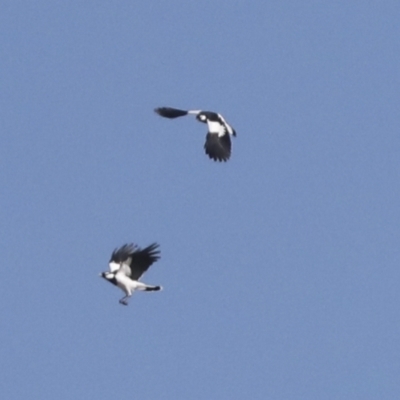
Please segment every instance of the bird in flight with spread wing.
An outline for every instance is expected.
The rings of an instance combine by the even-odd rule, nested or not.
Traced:
[[[142,275],[148,270],[150,266],[160,258],[159,244],[154,243],[143,249],[140,248],[136,245],[131,243],[115,249],[112,254],[109,263],[110,271],[100,273],[100,276],[121,289],[126,295],[118,301],[124,305],[128,305],[128,300],[136,290],[143,291],[157,291],[162,290],[162,286],[153,286],[138,282]]]
[[[197,120],[207,124],[208,128],[208,132],[206,136],[206,140],[204,146],[205,151],[208,156],[215,161],[226,161],[230,158],[231,152],[231,141],[230,136],[236,136],[236,133],[232,126],[228,124],[221,114],[209,111],[193,110],[184,110],[168,107],[155,108],[155,112],[161,116],[167,118],[172,119],[190,114],[195,115]]]

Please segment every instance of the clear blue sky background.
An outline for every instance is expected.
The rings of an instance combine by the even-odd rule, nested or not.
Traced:
[[[1,250],[2,268],[0,283],[1,328],[0,333],[1,398],[6,399],[376,399],[400,399],[400,207],[400,87],[400,1],[190,1],[37,1],[3,1],[0,7]],[[154,241],[161,243],[162,257],[145,276],[145,283],[164,285],[164,292],[135,294],[128,308],[117,304],[123,293],[97,276],[106,269],[113,248],[132,241],[144,247]],[[154,114],[153,109],[163,105],[220,111],[238,132],[230,162],[222,165],[209,160],[202,149],[207,128],[190,117],[169,121]]]

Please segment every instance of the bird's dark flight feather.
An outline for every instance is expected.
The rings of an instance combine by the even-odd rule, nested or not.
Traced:
[[[160,258],[159,244],[154,243],[143,249],[141,249],[137,246],[133,244],[126,244],[120,248],[113,251],[110,262],[120,263],[124,263],[128,265],[131,271],[129,277],[133,280],[137,280],[141,277],[143,273],[147,271],[150,266]]]
[[[206,137],[206,141],[204,147],[206,154],[212,159],[216,161],[226,161],[230,158],[231,152],[231,141],[228,133],[227,133],[220,137],[216,134],[208,133]]]

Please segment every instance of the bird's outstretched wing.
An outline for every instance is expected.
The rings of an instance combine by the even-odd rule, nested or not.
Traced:
[[[111,272],[119,270],[129,277],[134,280],[138,280],[142,275],[152,264],[160,258],[160,251],[158,250],[159,246],[156,242],[143,249],[141,249],[136,245],[132,243],[130,244],[126,244],[121,247],[114,250],[109,263]]]
[[[161,108],[156,108],[154,111],[158,114],[163,117],[172,119],[175,118],[187,115],[189,111],[177,109],[169,107],[159,107]]]
[[[112,254],[109,263],[110,271],[113,272],[119,270],[122,263],[126,264],[130,264],[130,259],[132,255],[138,248],[135,244],[131,243],[132,244],[126,244],[120,247],[115,249]]]
[[[216,161],[226,161],[230,158],[231,152],[231,142],[230,137],[228,132],[221,136],[216,133],[208,133],[206,137],[206,141],[204,147],[206,154],[212,159]]]
[[[137,280],[141,277],[143,273],[147,271],[150,266],[160,258],[160,252],[158,243],[154,243],[143,249],[138,249],[131,255],[131,259],[129,267],[131,272],[129,276],[132,280]]]

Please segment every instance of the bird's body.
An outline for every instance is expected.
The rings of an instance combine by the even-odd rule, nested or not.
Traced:
[[[209,111],[193,110],[182,110],[169,107],[155,108],[156,113],[163,117],[172,119],[191,114],[195,115],[197,120],[207,124],[208,130],[204,147],[206,154],[215,161],[226,161],[230,158],[231,152],[231,141],[230,136],[236,136],[236,133],[232,126],[228,124],[221,114]]]
[[[138,281],[145,271],[146,272],[151,265],[160,258],[158,249],[159,245],[154,243],[142,250],[137,246],[133,244],[127,244],[113,251],[109,264],[110,271],[104,272],[100,274],[106,280],[120,288],[126,295],[120,300],[120,304],[128,305],[128,299],[136,290],[145,291],[157,291],[163,288],[160,286],[151,286]]]

